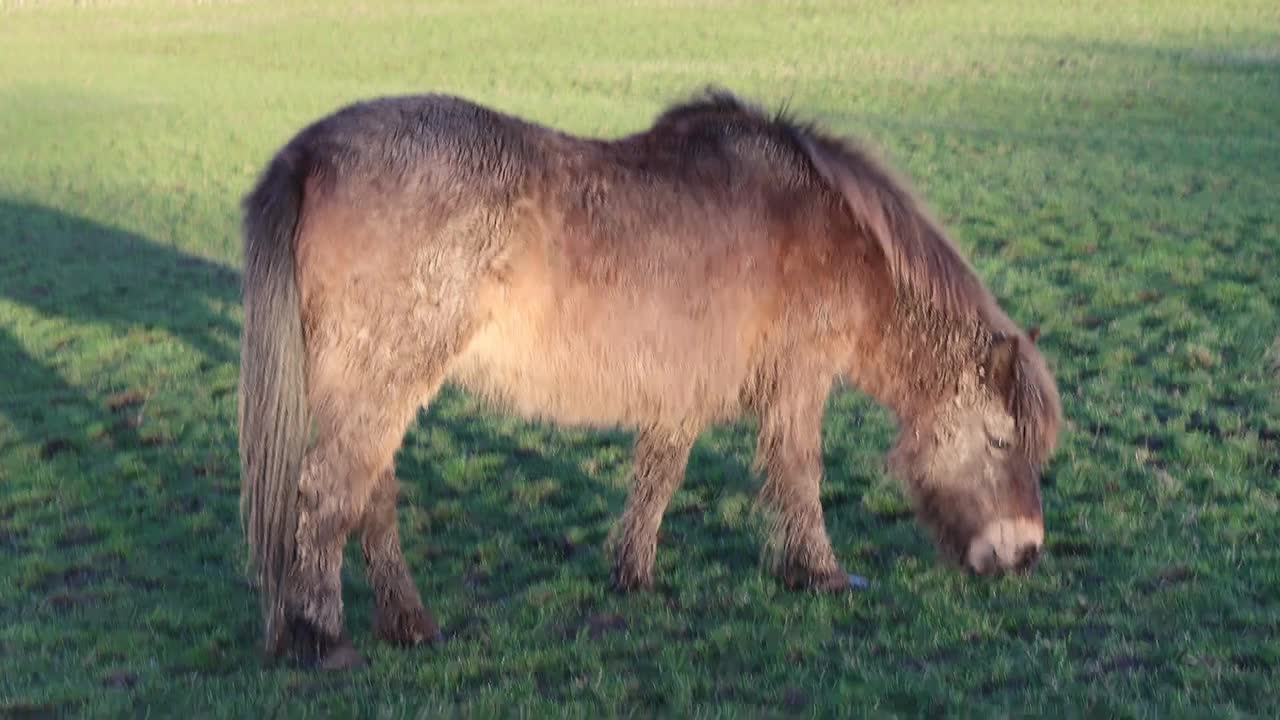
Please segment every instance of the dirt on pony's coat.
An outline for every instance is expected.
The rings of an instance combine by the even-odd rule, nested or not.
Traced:
[[[335,666],[356,661],[343,627],[339,569],[348,533],[360,535],[377,601],[375,628],[388,641],[412,644],[439,636],[405,565],[396,529],[393,456],[412,417],[449,380],[513,413],[563,424],[628,427],[637,431],[632,489],[612,540],[615,584],[626,589],[649,586],[661,515],[683,478],[689,448],[706,425],[748,414],[759,419],[758,465],[766,477],[759,497],[776,521],[772,541],[779,574],[792,586],[838,589],[848,584],[827,537],[819,497],[822,413],[834,380],[847,379],[895,412],[903,432],[890,459],[943,552],[981,572],[1031,564],[1043,538],[1038,472],[1056,443],[1060,411],[1056,387],[1035,345],[1013,324],[905,186],[861,149],[785,117],[771,116],[721,91],[669,108],[646,130],[614,141],[575,137],[449,96],[383,98],[347,107],[305,128],[278,153],[245,201],[245,316],[241,394],[242,514],[262,589],[268,649]]]

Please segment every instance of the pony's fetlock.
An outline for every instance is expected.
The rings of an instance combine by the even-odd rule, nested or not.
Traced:
[[[639,562],[633,558],[620,557],[615,563],[611,575],[611,584],[614,590],[621,593],[627,593],[654,590],[654,580],[652,562],[646,565]]]
[[[798,591],[813,591],[823,593],[834,593],[847,591],[853,588],[849,574],[838,566],[821,569],[813,569],[797,565],[789,564],[782,574],[782,581],[788,589]]]
[[[374,631],[377,637],[390,644],[402,647],[413,647],[425,644],[432,645],[443,641],[443,636],[433,615],[420,604],[412,605],[379,603],[376,610]]]

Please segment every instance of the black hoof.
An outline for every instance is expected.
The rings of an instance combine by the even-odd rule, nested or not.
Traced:
[[[365,662],[362,656],[354,646],[345,632],[335,636],[321,631],[310,622],[301,618],[296,618],[290,621],[288,628],[288,646],[292,657],[301,667],[324,670],[344,670],[362,666]]]

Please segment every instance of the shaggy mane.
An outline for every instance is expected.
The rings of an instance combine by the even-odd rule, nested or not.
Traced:
[[[905,182],[863,147],[851,140],[830,135],[813,122],[796,119],[785,106],[772,115],[759,106],[742,100],[727,89],[712,87],[683,102],[671,105],[657,117],[653,129],[724,130],[729,127],[756,130],[791,148],[802,164],[812,168],[829,188],[842,197],[853,220],[865,230],[883,251],[899,294],[921,301],[958,319],[971,318],[984,320],[996,330],[1011,330],[997,311],[993,318],[994,301],[963,256]]]

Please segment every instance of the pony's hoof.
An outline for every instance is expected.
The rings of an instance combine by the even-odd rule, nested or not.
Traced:
[[[789,589],[799,591],[810,591],[831,594],[866,589],[870,585],[865,577],[849,574],[838,568],[832,571],[820,573],[792,572],[787,574],[784,581]]]
[[[855,586],[852,581],[853,576],[843,571],[837,571],[820,577],[813,580],[809,589],[823,593],[839,593],[852,590]]]
[[[652,574],[639,573],[615,568],[611,578],[611,586],[614,591],[620,594],[627,594],[641,592],[652,591],[655,586]]]
[[[375,634],[383,641],[396,646],[408,648],[426,644],[433,645],[442,641],[443,636],[434,617],[424,608],[418,607],[414,609],[379,612],[375,622]]]
[[[300,667],[327,670],[339,670],[353,668],[364,664],[364,660],[343,630],[336,636],[324,632],[315,627],[310,621],[300,618],[295,618],[289,623],[286,641],[291,656]]]

